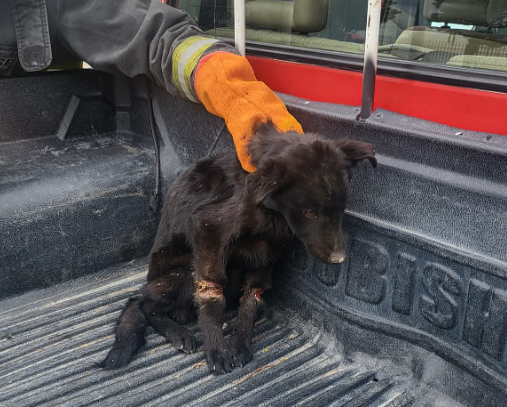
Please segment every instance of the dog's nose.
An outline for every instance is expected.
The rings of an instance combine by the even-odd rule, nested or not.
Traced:
[[[344,252],[336,252],[332,253],[329,260],[330,260],[330,263],[336,264],[340,264],[344,262],[346,257]]]

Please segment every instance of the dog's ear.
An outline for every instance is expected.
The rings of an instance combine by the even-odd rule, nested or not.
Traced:
[[[358,162],[364,159],[368,159],[373,167],[376,168],[377,164],[377,161],[375,157],[375,149],[373,145],[369,143],[365,143],[357,141],[345,140],[336,140],[336,145],[347,157],[351,162],[354,166]]]
[[[276,161],[272,160],[260,168],[246,177],[245,184],[247,192],[253,199],[258,205],[265,200],[270,195],[282,186],[285,175],[285,167]]]

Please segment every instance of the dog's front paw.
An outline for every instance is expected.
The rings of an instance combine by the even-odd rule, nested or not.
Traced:
[[[210,371],[217,375],[228,373],[232,371],[234,367],[233,357],[231,352],[226,346],[222,349],[215,349],[205,350],[205,354],[207,365]]]
[[[252,359],[253,355],[252,351],[249,345],[240,339],[236,339],[235,339],[234,335],[229,345],[233,356],[234,365],[237,366],[242,367]]]

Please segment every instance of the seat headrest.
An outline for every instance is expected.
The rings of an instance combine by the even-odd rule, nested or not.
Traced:
[[[295,31],[305,33],[319,32],[325,28],[327,24],[328,14],[328,6],[329,0],[295,0],[291,1],[269,0],[253,0],[246,3],[245,13],[246,25],[252,27],[283,31]]]
[[[453,23],[457,24],[474,25],[488,27],[507,27],[507,0],[425,0],[423,14],[426,20],[433,22]]]
[[[489,2],[487,12],[487,16],[488,26],[498,28],[507,27],[507,0],[493,0]]]

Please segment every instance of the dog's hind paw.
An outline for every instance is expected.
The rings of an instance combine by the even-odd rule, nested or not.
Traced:
[[[97,364],[98,367],[103,368],[107,370],[111,370],[120,368],[126,366],[130,361],[134,355],[145,343],[144,337],[136,335],[134,339],[129,341],[119,343],[115,342],[112,348],[107,355],[104,360]],[[122,344],[123,346],[119,345]]]
[[[195,353],[196,349],[196,343],[195,336],[189,331],[182,327],[181,330],[175,331],[169,334],[167,339],[172,343],[174,347],[186,353]]]
[[[221,350],[217,349],[213,349],[205,352],[205,354],[207,365],[210,371],[216,375],[220,375],[226,373],[232,372],[234,368],[234,364],[233,357],[229,349],[225,348]]]
[[[112,349],[108,354],[104,360],[97,364],[98,367],[103,368],[107,370],[111,370],[120,368],[126,366],[129,362],[131,358],[130,353],[122,352],[118,350]]]

